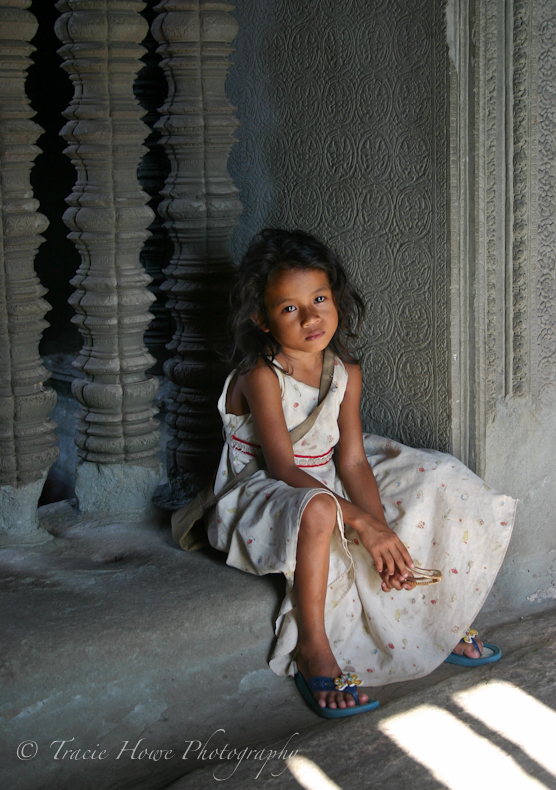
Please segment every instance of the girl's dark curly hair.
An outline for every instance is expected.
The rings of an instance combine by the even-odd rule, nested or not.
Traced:
[[[351,341],[356,339],[365,314],[365,309],[362,300],[348,280],[344,269],[337,256],[316,238],[301,230],[288,231],[279,229],[265,229],[254,237],[239,266],[231,296],[230,326],[233,338],[232,364],[241,374],[252,370],[261,357],[269,366],[280,351],[280,346],[270,333],[266,333],[250,318],[256,314],[268,323],[264,299],[269,280],[278,272],[294,269],[316,269],[327,273],[338,314],[338,327],[330,343],[331,350],[345,362],[355,362],[354,349]]]

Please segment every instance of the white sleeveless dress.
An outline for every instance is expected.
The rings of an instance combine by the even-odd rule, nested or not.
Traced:
[[[514,522],[516,500],[496,492],[451,455],[424,449],[414,449],[381,437],[364,434],[365,451],[376,478],[387,523],[404,542],[417,566],[441,569],[444,578],[440,584],[400,591],[382,592],[380,578],[366,549],[358,541],[356,532],[344,523],[339,505],[337,527],[331,545],[325,624],[331,647],[341,669],[356,672],[367,687],[426,676],[445,659],[469,627],[484,602],[505,555]],[[221,499],[209,519],[208,534],[211,545],[228,553],[227,564],[254,574],[283,573],[286,578],[286,593],[276,624],[277,643],[269,664],[278,675],[293,675],[297,669],[292,654],[299,639],[293,587],[298,529],[304,508],[314,495],[329,495],[320,488],[293,488],[271,477],[266,470],[258,470]],[[295,463],[334,492],[348,499],[335,465],[332,451],[339,440],[338,417],[348,378],[344,364],[336,359],[334,377],[324,406],[313,428],[294,447]],[[226,413],[226,394],[234,372],[227,379],[218,404],[224,427],[225,443],[215,483],[216,493],[261,450],[250,414],[237,416]],[[318,402],[318,390],[278,370],[285,419],[289,431],[303,421]]]

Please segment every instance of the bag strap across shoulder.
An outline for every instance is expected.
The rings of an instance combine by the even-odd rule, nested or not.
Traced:
[[[303,422],[295,428],[290,431],[292,446],[302,439],[314,425],[322,409],[332,381],[334,372],[334,354],[328,347],[325,351],[319,389],[318,404]]]
[[[328,347],[324,350],[323,365],[319,387],[319,392],[318,403],[320,404],[327,395],[334,376],[335,357],[333,351]]]

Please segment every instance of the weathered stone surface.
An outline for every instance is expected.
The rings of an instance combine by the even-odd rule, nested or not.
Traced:
[[[45,483],[47,472],[45,471],[39,479],[29,483],[14,487],[8,485],[0,487],[0,546],[14,544],[41,543],[51,538],[44,530],[39,528],[39,522],[37,508],[37,504]]]
[[[227,158],[234,141],[233,133],[238,124],[224,90],[225,80],[237,25],[230,13],[232,6],[227,2],[163,0],[154,9],[159,12],[152,26],[153,37],[160,43],[158,51],[169,86],[168,97],[161,109],[161,117],[156,125],[172,167],[158,209],[174,245],[174,253],[165,273],[168,279],[161,285],[169,298],[167,305],[175,321],[176,329],[169,347],[173,355],[164,365],[165,373],[175,386],[167,405],[170,437],[167,448],[169,490],[162,495],[162,499],[172,498],[177,490],[188,499],[210,478],[221,444],[221,425],[215,405],[224,379],[223,368],[213,346],[224,337],[231,268],[229,242],[240,208],[237,192],[227,171]]]
[[[33,162],[40,150],[35,144],[43,129],[31,120],[34,114],[25,93],[25,80],[33,46],[29,43],[36,33],[37,20],[28,10],[31,0],[1,0],[0,5],[0,355],[0,498],[3,505],[0,523],[0,531],[26,534],[31,523],[36,531],[36,517],[25,516],[35,507],[46,472],[58,455],[54,423],[47,417],[57,400],[54,391],[43,384],[49,375],[40,360],[38,346],[42,331],[48,324],[42,319],[51,306],[42,298],[46,292],[34,272],[33,263],[36,251],[43,238],[40,234],[48,227],[48,220],[40,213],[30,185],[30,173]],[[9,510],[3,510],[10,501]]]
[[[495,609],[507,616],[518,608],[525,608],[531,613],[556,594],[556,539],[554,534],[553,495],[556,483],[556,399],[551,407],[542,409],[530,402],[511,399],[498,404],[495,418],[487,434],[487,461],[486,476],[493,486],[502,486],[519,499],[516,522],[507,555],[487,603],[488,609]]]
[[[128,515],[147,510],[151,507],[151,500],[161,478],[160,464],[156,460],[149,466],[118,464],[104,464],[82,461],[77,463],[75,488],[80,512],[95,514],[123,513]]]
[[[79,403],[76,441],[80,458],[89,463],[143,465],[150,466],[160,446],[152,402],[159,382],[144,372],[155,362],[144,346],[143,334],[152,316],[147,310],[155,297],[147,289],[150,278],[139,263],[139,253],[148,233],[145,229],[154,216],[146,203],[148,196],[138,187],[137,170],[148,128],[140,119],[142,111],[133,93],[133,81],[140,68],[144,48],[139,45],[147,33],[147,23],[139,14],[146,4],[140,0],[60,0],[56,7],[62,12],[55,31],[64,44],[60,51],[75,88],[75,95],[65,115],[68,120],[61,133],[70,145],[66,150],[79,174],[64,217],[81,256],[81,264],[73,281],[76,290],[71,300],[77,314],[75,318],[85,343],[74,365],[87,375],[73,383],[73,392]]]

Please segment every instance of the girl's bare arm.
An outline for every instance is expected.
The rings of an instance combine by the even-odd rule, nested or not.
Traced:
[[[387,527],[375,477],[365,454],[360,413],[360,404],[362,384],[361,371],[359,365],[347,365],[348,383],[340,409],[340,413],[338,421],[340,432],[340,438],[337,449],[337,465],[348,495],[354,504],[378,521],[382,526]]]
[[[359,533],[361,541],[373,558],[378,572],[395,578],[407,576],[406,564],[412,565],[412,560],[405,547],[385,522],[376,483],[363,449],[359,412],[359,401],[361,386],[361,374],[357,367],[349,366],[358,372],[359,388],[357,384],[357,373],[349,376],[356,382],[348,385],[344,399],[348,398],[348,407],[344,411],[344,403],[340,412],[339,468],[351,499],[353,493],[354,503],[335,495],[340,504],[345,522],[349,524]],[[303,488],[320,488],[327,490],[326,486],[295,465],[293,449],[283,414],[279,382],[276,374],[265,365],[261,365],[238,379],[238,384],[248,403],[261,444],[268,470],[273,478],[281,480],[292,487]],[[359,429],[360,454],[357,450],[353,425],[347,425],[357,400],[357,423]],[[361,488],[371,489],[374,484],[375,497],[370,493],[360,494]],[[346,483],[346,474],[353,474],[353,479]],[[347,429],[347,437],[342,436],[343,429]]]
[[[407,574],[405,566],[414,567],[410,554],[404,545],[386,523],[375,477],[365,454],[360,414],[360,403],[362,384],[361,371],[359,365],[347,365],[348,385],[341,405],[339,418],[340,438],[337,450],[337,465],[346,490],[354,505],[360,509],[355,521],[348,521],[359,533],[363,543],[373,556],[374,531],[382,531],[395,537],[395,548],[402,558],[403,565],[396,561],[398,573],[397,577],[393,576],[389,566],[381,567],[375,562],[378,571],[381,575],[388,589],[393,585],[398,590]]]

